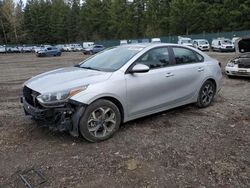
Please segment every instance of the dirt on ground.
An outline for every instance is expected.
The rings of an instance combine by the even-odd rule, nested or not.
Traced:
[[[59,133],[53,132],[44,127],[40,127],[30,118],[24,115],[19,99],[23,82],[37,74],[57,68],[74,65],[87,57],[79,53],[63,53],[62,57],[38,58],[33,54],[0,54],[0,187],[25,187],[19,175],[30,169],[40,170],[47,180],[38,187],[152,187],[192,187],[196,188],[215,187],[250,187],[250,79],[242,78],[230,79],[223,75],[223,88],[216,97],[214,102],[210,107],[201,109],[192,104],[129,122],[123,125],[113,138],[101,143],[90,143],[82,138],[74,138],[66,133]],[[224,67],[227,61],[235,55],[234,53],[208,53],[213,57],[218,58]],[[41,180],[37,177],[31,178],[37,174],[32,174],[32,177],[26,176],[34,184]]]

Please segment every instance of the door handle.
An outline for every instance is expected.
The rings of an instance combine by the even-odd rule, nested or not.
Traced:
[[[170,72],[166,74],[165,77],[170,77],[174,76],[174,74]]]
[[[204,70],[204,68],[200,67],[198,68],[198,72],[203,72]]]

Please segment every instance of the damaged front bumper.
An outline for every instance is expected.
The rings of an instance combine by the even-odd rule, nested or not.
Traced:
[[[79,136],[79,132],[78,127],[80,119],[84,112],[86,107],[86,105],[78,102],[77,101],[69,100],[64,106],[60,107],[47,108],[43,107],[35,107],[31,105],[26,101],[25,97],[21,97],[21,102],[23,105],[24,111],[26,115],[29,115],[40,122],[41,122],[49,127],[50,129],[63,132],[64,131],[68,131],[71,135],[75,137]]]

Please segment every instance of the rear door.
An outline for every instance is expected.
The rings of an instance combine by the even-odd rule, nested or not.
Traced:
[[[188,48],[182,47],[170,47],[171,51],[175,64],[175,65],[171,67],[171,71],[169,70],[174,76],[174,80],[173,80],[175,84],[174,92],[170,90],[171,94],[171,99],[177,103],[181,103],[189,100],[192,99],[199,90],[202,83],[205,78],[206,72],[207,70],[205,65],[203,56],[202,56],[198,53]]]

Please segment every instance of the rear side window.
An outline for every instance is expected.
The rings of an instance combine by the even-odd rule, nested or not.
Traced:
[[[201,62],[203,61],[203,57],[199,54],[189,49],[185,48],[173,47],[173,50],[175,58],[176,65],[189,64],[194,63]]]

